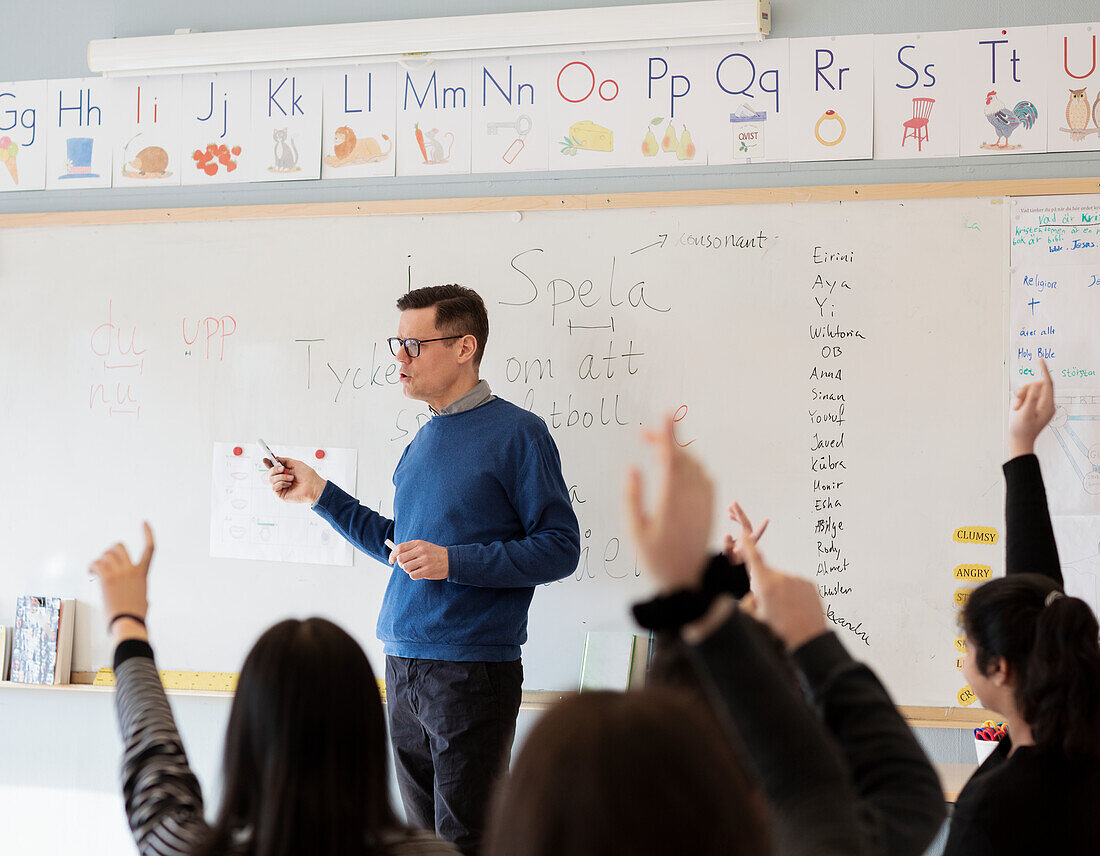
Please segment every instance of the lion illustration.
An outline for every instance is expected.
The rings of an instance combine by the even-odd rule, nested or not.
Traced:
[[[372,163],[383,160],[388,157],[392,149],[392,143],[387,135],[381,134],[381,139],[389,143],[389,147],[384,152],[376,140],[372,136],[359,141],[351,127],[343,126],[336,130],[334,137],[334,155],[325,157],[325,163],[334,167],[340,167],[348,165]]]

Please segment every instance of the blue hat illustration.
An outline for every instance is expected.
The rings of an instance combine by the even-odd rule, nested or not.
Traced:
[[[58,177],[62,179],[81,178],[99,178],[97,174],[91,172],[92,151],[94,139],[85,137],[67,138],[67,173]]]

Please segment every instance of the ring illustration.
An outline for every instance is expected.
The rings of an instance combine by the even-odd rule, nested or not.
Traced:
[[[843,140],[846,133],[846,125],[840,115],[833,110],[829,109],[817,121],[815,127],[815,136],[818,142],[826,146],[833,146],[838,144]],[[824,140],[821,134],[821,126],[827,121],[839,123],[839,133],[834,140]]]

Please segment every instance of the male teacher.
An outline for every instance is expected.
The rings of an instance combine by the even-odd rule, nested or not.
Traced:
[[[526,640],[527,613],[536,585],[564,578],[575,570],[579,557],[579,530],[561,470],[559,453],[542,418],[494,396],[478,372],[488,335],[487,309],[478,293],[457,284],[411,290],[399,299],[398,336],[388,341],[400,367],[399,379],[406,396],[427,403],[432,415],[406,448],[394,472],[394,520],[379,515],[298,460],[286,459],[271,469],[271,487],[286,502],[307,502],[350,543],[374,558],[394,564],[377,623],[377,636],[384,643],[389,724],[399,784],[409,821],[455,843],[467,855],[477,852],[492,787],[509,760],[521,695],[520,645]],[[384,543],[388,538],[397,543],[391,552]]]

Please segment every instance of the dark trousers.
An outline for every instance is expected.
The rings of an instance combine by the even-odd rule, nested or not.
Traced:
[[[470,856],[478,851],[494,784],[509,763],[521,696],[522,662],[458,662],[386,656],[386,691],[390,731],[398,783],[410,824],[432,831]]]

